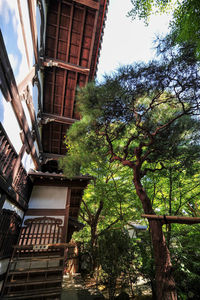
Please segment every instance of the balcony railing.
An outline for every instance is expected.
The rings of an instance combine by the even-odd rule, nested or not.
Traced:
[[[0,124],[0,176],[2,176],[5,180],[9,189],[9,187],[13,188],[15,192],[17,192],[27,203],[29,196],[29,183],[30,181],[28,177],[27,173],[22,164],[21,163],[19,167],[17,173],[13,179],[13,173],[14,167],[17,161],[18,155],[15,150],[6,133],[1,123]]]
[[[22,221],[20,217],[13,211],[12,211],[4,209],[0,211],[0,258],[7,257],[11,256],[13,249],[13,247],[17,242],[20,230],[20,226]]]

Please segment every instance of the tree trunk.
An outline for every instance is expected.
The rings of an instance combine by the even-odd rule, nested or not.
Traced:
[[[172,275],[172,266],[169,252],[162,229],[162,222],[155,220],[153,221],[149,221],[152,242],[155,262],[155,272],[156,288],[157,300],[176,300],[177,296],[175,286],[175,282]],[[136,189],[136,192],[143,206],[145,214],[155,214],[152,207],[151,202],[146,193],[141,183],[140,168],[134,167],[134,177],[133,181]]]
[[[172,267],[169,250],[168,249],[162,229],[162,225],[161,222],[157,221],[149,221],[150,228],[153,247],[154,252],[155,266],[156,264],[155,272],[156,288],[157,300],[173,300],[177,299],[176,291],[175,286],[175,282],[173,278],[172,271]]]
[[[97,233],[96,235],[97,228],[97,224],[92,224],[91,227],[91,248],[92,264],[92,272],[94,272],[94,271],[97,266]]]

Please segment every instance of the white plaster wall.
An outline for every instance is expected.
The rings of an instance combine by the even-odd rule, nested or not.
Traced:
[[[4,259],[0,260],[0,275],[5,273],[7,270],[8,265],[9,261],[9,258]]]
[[[10,102],[8,102],[3,98],[2,100],[4,109],[3,113],[2,124],[9,138],[17,153],[19,153],[20,150],[22,146],[22,142],[20,136],[20,128],[14,112]]]
[[[25,152],[22,159],[22,163],[24,167],[27,172],[31,169],[34,169],[35,167],[32,159],[30,153],[29,155]]]
[[[0,275],[4,274],[5,273],[6,273],[8,267],[9,261],[9,259],[7,258],[5,259],[0,260]],[[4,281],[0,281],[0,291],[1,291],[3,284]]]
[[[47,186],[34,186],[29,203],[29,208],[32,209],[46,209],[44,208],[53,209],[65,209],[66,205],[67,193],[68,190],[67,187]]]

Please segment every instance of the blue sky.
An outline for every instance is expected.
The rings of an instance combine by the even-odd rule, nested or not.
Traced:
[[[170,16],[168,15],[158,15],[151,18],[149,26],[145,26],[143,21],[135,20],[133,21],[127,17],[127,12],[132,8],[131,4],[131,0],[111,0],[108,9],[107,18],[104,33],[102,47],[100,54],[97,76],[97,80],[101,80],[104,73],[109,73],[115,70],[120,66],[124,64],[130,64],[137,61],[144,61],[146,62],[150,60],[154,57],[153,44],[156,34],[167,34]]]

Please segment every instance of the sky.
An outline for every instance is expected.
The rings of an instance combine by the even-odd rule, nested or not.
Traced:
[[[110,3],[108,7],[107,19],[105,25],[102,47],[99,60],[97,76],[97,80],[101,81],[104,73],[108,74],[116,69],[120,66],[126,64],[131,64],[134,62],[144,61],[146,62],[152,59],[155,53],[153,50],[153,42],[157,34],[167,34],[170,16],[166,14],[162,16],[158,15],[151,18],[149,26],[145,26],[143,20],[136,20],[132,21],[130,17],[127,17],[127,13],[132,7],[131,0],[110,0]]]

